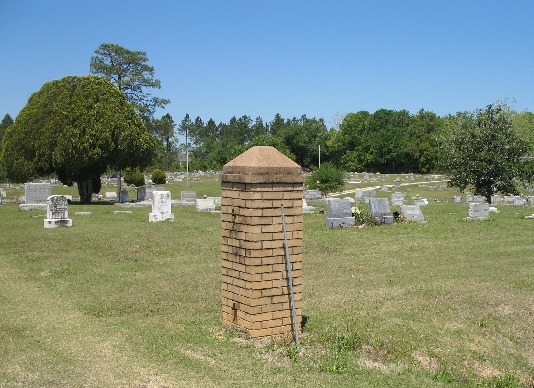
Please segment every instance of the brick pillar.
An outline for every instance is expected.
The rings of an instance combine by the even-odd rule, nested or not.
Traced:
[[[299,329],[302,316],[302,249],[303,219],[302,206],[304,178],[300,166],[272,147],[256,146],[245,152],[224,166],[221,178],[222,186],[222,306],[223,324],[239,326],[247,330],[251,337],[261,337],[293,333],[291,303],[284,247],[284,238],[282,218],[282,204],[284,208],[288,245],[288,249],[290,254],[297,319]]]

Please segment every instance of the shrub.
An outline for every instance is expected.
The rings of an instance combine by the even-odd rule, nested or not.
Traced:
[[[138,169],[140,168],[128,168],[124,170],[124,182],[129,185],[142,186],[145,184],[144,178],[144,174]]]
[[[165,173],[161,170],[159,169],[155,169],[152,173],[152,180],[153,184],[165,184],[166,182],[166,177]]]
[[[315,189],[319,190],[324,193],[336,192],[341,190],[344,186],[344,172],[336,168],[333,164],[327,162],[322,164],[320,168],[312,173],[310,177],[307,180],[307,184],[309,188],[313,190]],[[319,185],[316,183],[319,182]]]

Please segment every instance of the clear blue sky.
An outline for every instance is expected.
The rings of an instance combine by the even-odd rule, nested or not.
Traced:
[[[182,1],[98,0],[84,1],[62,0],[0,0],[0,117],[8,113],[15,118],[31,96],[46,82],[66,76],[88,74],[90,58],[101,43],[114,43],[134,51],[145,51],[163,88],[152,93],[156,96],[170,99],[171,103],[157,117],[169,112],[178,124],[185,115],[226,122],[233,116],[261,117],[270,122],[278,112],[285,118],[302,116],[323,118],[329,127],[336,115],[365,110],[372,112],[382,108],[415,112],[422,108],[442,116],[459,111],[471,111],[501,99],[516,100],[515,109],[534,111],[534,1],[455,1],[422,0],[418,1],[338,1],[200,0]]]

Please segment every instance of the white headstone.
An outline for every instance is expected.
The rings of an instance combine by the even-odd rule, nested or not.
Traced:
[[[66,197],[61,195],[53,195],[48,197],[47,210],[47,217],[44,221],[44,228],[54,228],[64,226],[68,227],[72,226],[72,220],[68,218],[68,201]]]
[[[170,191],[155,191],[151,194],[153,195],[152,206],[152,213],[149,213],[149,222],[158,222],[167,220],[174,221],[174,214],[171,213],[171,195]]]
[[[196,199],[196,211],[199,212],[212,212],[216,210],[216,206],[215,202],[213,198],[206,198],[204,199]]]

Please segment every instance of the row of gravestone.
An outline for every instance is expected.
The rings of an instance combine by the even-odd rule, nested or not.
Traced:
[[[327,199],[328,209],[327,216],[324,221],[325,228],[351,227],[355,225],[355,218],[352,213],[351,203],[348,198],[340,199],[336,198]],[[385,224],[390,224],[394,223],[394,217],[391,213],[388,198],[371,198],[368,199],[369,209],[371,215],[377,222]],[[401,205],[401,215],[410,221],[421,222],[425,222],[420,206],[416,205]]]

